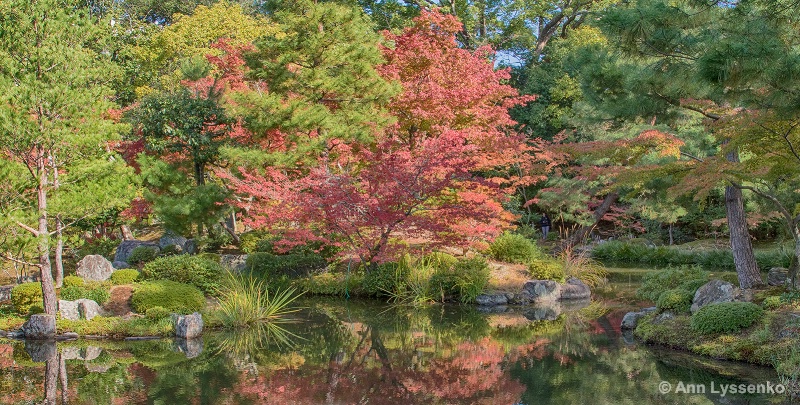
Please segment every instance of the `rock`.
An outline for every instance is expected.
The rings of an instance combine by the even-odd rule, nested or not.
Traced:
[[[68,340],[75,339],[79,338],[79,337],[78,333],[72,332],[67,332],[56,338],[60,338],[62,340]]]
[[[116,269],[125,269],[130,267],[130,266],[127,262],[121,261],[114,261],[112,264],[112,266]]]
[[[196,241],[194,239],[190,239],[185,242],[185,243],[183,247],[185,253],[192,255],[198,253],[198,249]]]
[[[91,361],[98,358],[102,352],[102,350],[100,347],[92,346],[88,346],[81,350],[81,355],[80,359],[87,361]]]
[[[82,319],[90,320],[97,316],[101,315],[102,311],[98,303],[92,300],[86,299],[80,299],[75,301],[77,303],[79,314]]]
[[[531,301],[535,303],[552,303],[561,298],[561,285],[555,281],[549,280],[529,280],[524,284],[522,293]]]
[[[33,314],[24,324],[22,328],[23,335],[27,339],[50,339],[54,337],[56,332],[55,316],[43,314]]]
[[[24,346],[26,351],[34,362],[45,362],[54,358],[57,354],[57,349],[56,342],[51,340],[46,341],[38,340],[26,340]]]
[[[137,240],[125,240],[118,246],[114,258],[113,262],[123,262],[127,263],[130,256],[134,249],[138,247],[143,246],[152,247],[160,250],[159,246],[157,243],[141,241]]]
[[[61,319],[72,320],[76,320],[80,319],[80,315],[77,301],[58,300],[58,308]]]
[[[24,333],[21,328],[19,330],[7,332],[6,337],[16,339],[22,338],[24,337]]]
[[[11,297],[11,291],[15,285],[7,285],[3,286],[0,286],[0,302],[3,302],[10,301]]]
[[[771,286],[785,286],[790,282],[789,277],[789,270],[785,268],[779,267],[774,267],[769,270],[767,277],[767,284]]]
[[[561,306],[557,303],[554,303],[550,305],[544,305],[530,308],[526,308],[523,312],[523,316],[529,320],[534,321],[545,321],[556,320],[562,312]]]
[[[201,354],[203,350],[203,338],[188,339],[178,338],[175,341],[175,347],[176,351],[182,353],[189,359],[195,358]]]
[[[220,264],[234,272],[240,273],[244,271],[246,267],[246,262],[248,255],[238,255],[224,254],[220,256]]]
[[[77,265],[77,269],[76,274],[84,279],[88,281],[106,281],[114,270],[113,264],[104,257],[100,255],[86,255]]]
[[[492,306],[484,305],[480,305],[476,308],[478,312],[486,314],[497,314],[509,312],[509,307],[504,305],[490,305]]]
[[[70,346],[68,347],[63,347],[61,350],[61,354],[63,359],[68,360],[74,360],[79,359],[81,358],[80,349],[81,348]]]
[[[742,293],[735,287],[731,283],[716,279],[710,281],[698,289],[695,294],[691,308],[691,312],[694,313],[704,306],[715,303],[734,302],[737,295]]]
[[[504,305],[508,304],[508,297],[504,294],[481,294],[475,298],[478,305],[485,306],[495,306]]]
[[[176,246],[179,251],[184,251],[184,247],[188,239],[175,233],[171,231],[168,231],[159,239],[158,246],[162,251],[170,246]]]
[[[173,315],[173,319],[176,336],[180,338],[191,339],[199,336],[202,334],[203,324],[202,315],[197,312],[190,315]]]
[[[85,367],[87,371],[94,373],[105,373],[109,370],[111,369],[112,365],[104,364],[95,364],[85,363]]]
[[[620,328],[623,330],[634,330],[638,324],[639,319],[644,316],[652,312],[656,311],[656,307],[649,307],[651,308],[646,308],[640,311],[629,312],[625,314],[622,320]]]
[[[578,300],[589,299],[591,296],[591,291],[589,287],[584,283],[580,280],[576,278],[570,278],[565,284],[561,286],[561,292],[560,299],[565,300]]]
[[[666,311],[662,313],[656,316],[656,317],[653,321],[654,324],[659,324],[671,319],[674,319],[675,315],[675,314],[669,311]]]

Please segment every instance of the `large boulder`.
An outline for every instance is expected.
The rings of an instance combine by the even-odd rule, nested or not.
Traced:
[[[774,267],[769,270],[767,277],[767,284],[771,286],[789,286],[791,282],[789,275],[789,270],[785,268],[781,267]],[[796,287],[800,287],[800,280],[795,280]]]
[[[33,314],[24,324],[22,328],[23,336],[27,339],[50,339],[54,337],[56,333],[56,329],[55,316],[43,314]]]
[[[573,277],[566,281],[566,283],[561,286],[561,293],[560,300],[583,300],[591,298],[591,291],[589,287],[579,279]]]
[[[195,358],[201,354],[203,350],[203,339],[201,338],[189,339],[177,338],[174,343],[175,345],[175,351],[182,353],[189,359]]]
[[[159,245],[157,243],[141,241],[137,240],[125,240],[118,246],[115,254],[113,262],[123,262],[127,263],[130,256],[133,250],[141,246],[145,246],[154,248],[160,250]]]
[[[114,268],[111,262],[101,255],[86,255],[77,265],[77,275],[88,281],[104,281],[108,279],[115,269]]]
[[[697,311],[704,306],[717,303],[731,302],[736,301],[737,297],[741,295],[740,290],[731,283],[716,279],[710,281],[699,288],[696,292],[690,309],[692,313]]]
[[[220,255],[220,264],[225,267],[232,271],[239,273],[243,272],[246,267],[246,263],[248,255],[222,254],[224,255]]]
[[[58,308],[61,319],[72,320],[76,320],[80,319],[80,315],[78,307],[78,303],[76,301],[58,300]]]
[[[202,314],[195,312],[190,315],[173,315],[173,319],[176,337],[187,339],[194,339],[202,334],[203,325]]]
[[[531,301],[538,304],[557,302],[561,296],[561,284],[551,280],[528,280],[523,286],[522,294],[526,296]]]
[[[638,324],[638,322],[641,318],[650,313],[656,311],[657,307],[649,307],[651,308],[646,308],[640,311],[629,312],[625,314],[622,320],[620,328],[623,330],[634,330]]]
[[[188,239],[173,232],[168,231],[159,239],[158,246],[161,250],[164,250],[172,246],[173,246],[177,253],[181,253],[185,251],[184,247],[188,240]]]
[[[33,362],[46,362],[55,358],[58,352],[56,342],[52,340],[26,340],[24,346],[25,351],[27,352]]]
[[[77,303],[79,314],[82,319],[90,320],[97,316],[102,315],[102,310],[97,302],[89,299],[81,299],[74,301]]]
[[[561,305],[557,302],[553,302],[545,305],[538,305],[534,307],[529,307],[523,310],[523,316],[529,320],[534,321],[547,321],[556,320],[563,311]]]
[[[3,286],[0,286],[0,302],[3,302],[10,301],[11,297],[11,291],[15,285],[7,285]]]

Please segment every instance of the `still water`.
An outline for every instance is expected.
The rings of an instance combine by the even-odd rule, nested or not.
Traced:
[[[724,395],[717,392],[723,384],[778,383],[779,379],[771,370],[737,363],[721,363],[679,352],[643,346],[622,335],[618,327],[626,309],[612,302],[593,303],[581,309],[531,312],[482,313],[472,306],[434,306],[422,308],[397,308],[374,302],[313,299],[302,302],[303,307],[282,330],[258,329],[236,334],[208,333],[200,341],[184,342],[168,340],[138,341],[105,341],[83,340],[47,344],[0,339],[0,404],[66,403],[73,404],[644,404],[750,404],[786,402],[785,396],[766,394]],[[674,393],[678,383],[705,385],[706,394]],[[663,380],[672,384],[672,391],[664,395],[658,392]]]

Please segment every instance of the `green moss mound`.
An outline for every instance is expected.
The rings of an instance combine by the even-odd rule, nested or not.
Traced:
[[[110,280],[114,285],[118,285],[131,284],[137,281],[140,277],[140,272],[135,269],[122,269],[114,271],[111,275]]]
[[[750,326],[764,315],[764,310],[759,306],[755,304],[747,302],[728,302],[708,305],[699,309],[691,318],[691,328],[695,331],[705,334],[718,333],[733,333]]]
[[[131,306],[138,313],[146,313],[149,308],[161,307],[171,312],[186,313],[190,313],[201,310],[205,304],[205,299],[203,293],[197,288],[191,285],[168,280],[159,280],[141,283],[137,285],[131,297]]]

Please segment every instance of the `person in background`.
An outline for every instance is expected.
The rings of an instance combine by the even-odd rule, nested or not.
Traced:
[[[544,213],[541,218],[540,223],[541,228],[543,237],[541,239],[546,240],[548,235],[551,224],[550,218],[548,217],[546,213]]]

